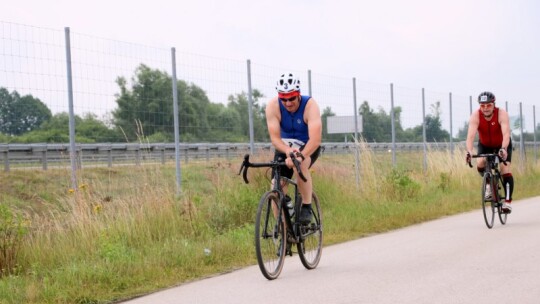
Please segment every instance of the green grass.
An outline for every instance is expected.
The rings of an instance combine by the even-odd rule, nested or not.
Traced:
[[[259,198],[269,187],[268,173],[263,169],[250,169],[250,184],[246,185],[237,173],[242,158],[231,161],[213,161],[209,163],[192,163],[182,166],[182,196],[176,196],[174,166],[156,166],[101,168],[86,169],[79,172],[80,188],[70,193],[70,172],[63,170],[33,171],[14,171],[0,174],[0,201],[24,216],[28,233],[21,239],[16,269],[0,278],[0,303],[109,303],[250,265],[256,264],[253,242],[254,218]],[[376,155],[364,150],[361,154],[360,185],[356,185],[354,157],[322,155],[313,169],[314,187],[320,199],[325,223],[325,246],[479,208],[480,180],[476,170],[466,167],[460,153],[431,152],[429,156],[429,171],[422,171],[422,155],[417,153],[398,154],[398,167],[392,168],[390,154]],[[523,165],[523,170],[514,169],[515,183],[514,200],[540,194],[537,186],[540,170],[538,165]],[[255,157],[259,161],[267,161],[270,155]]]

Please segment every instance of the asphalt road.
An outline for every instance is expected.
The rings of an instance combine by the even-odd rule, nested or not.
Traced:
[[[266,280],[255,266],[176,287],[125,302],[131,304],[171,304],[175,303],[196,304],[218,304],[311,303],[337,304],[362,303],[490,303],[540,303],[540,197],[513,202],[513,210],[506,225],[501,225],[497,217],[494,229],[487,229],[480,210],[441,219],[324,248],[322,259],[317,269],[308,271],[302,266],[298,256],[288,257],[280,277],[273,281]]]

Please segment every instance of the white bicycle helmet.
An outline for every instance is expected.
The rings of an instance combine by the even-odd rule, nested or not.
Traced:
[[[281,94],[285,94],[293,92],[300,91],[300,80],[291,73],[285,73],[280,76],[280,77],[277,82],[276,87],[277,92]]]

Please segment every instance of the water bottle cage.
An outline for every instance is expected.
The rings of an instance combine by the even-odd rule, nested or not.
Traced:
[[[287,195],[286,194],[284,199],[289,213],[289,214],[291,217],[294,216],[295,212],[294,207],[294,203],[293,205],[292,200],[290,196]]]

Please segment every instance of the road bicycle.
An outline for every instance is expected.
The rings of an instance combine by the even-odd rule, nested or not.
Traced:
[[[504,189],[502,176],[499,170],[499,164],[501,160],[506,166],[506,162],[502,160],[498,154],[492,153],[482,154],[472,155],[471,158],[479,158],[481,157],[486,158],[486,165],[483,177],[481,195],[484,219],[486,224],[490,230],[494,224],[495,213],[497,213],[501,224],[506,225],[508,213],[507,213],[502,210],[504,199],[504,195],[501,196],[501,190]],[[491,196],[486,200],[486,190],[491,190]],[[469,160],[468,165],[472,168],[471,162]]]
[[[285,165],[285,161],[281,160],[262,163],[250,163],[248,153],[244,158],[239,174],[242,173],[245,183],[249,183],[247,176],[248,168],[260,168],[265,167],[271,169],[272,189],[263,194],[258,205],[255,224],[255,245],[258,264],[263,275],[269,280],[276,279],[281,273],[286,255],[292,256],[292,245],[296,245],[299,257],[305,269],[312,269],[316,268],[320,260],[322,252],[323,232],[322,216],[320,203],[317,196],[313,191],[312,198],[312,219],[310,223],[301,223],[298,219],[302,204],[302,200],[296,180],[282,176],[281,167]],[[290,156],[296,168],[299,177],[306,181],[305,177],[302,172],[297,157],[304,158],[301,153],[291,153]],[[294,190],[291,196],[285,194],[283,187],[287,184],[292,185]]]

